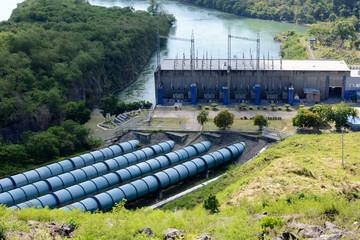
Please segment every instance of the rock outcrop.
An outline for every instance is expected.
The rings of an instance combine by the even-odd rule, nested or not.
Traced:
[[[173,228],[169,228],[165,230],[164,230],[162,234],[163,234],[163,240],[172,240],[185,239],[185,232],[184,230],[180,230]]]
[[[330,240],[351,239],[359,239],[359,228],[352,231],[344,230],[330,222],[325,222],[324,226],[312,225],[305,224],[293,222],[289,222],[287,225],[287,231],[282,233],[283,234],[272,239],[275,240],[305,239],[318,240]],[[357,225],[356,222],[352,225],[352,228],[356,228]]]

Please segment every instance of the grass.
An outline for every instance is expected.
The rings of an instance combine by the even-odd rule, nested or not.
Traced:
[[[150,126],[142,126],[141,128],[148,130],[156,129],[156,130],[160,129],[160,125],[161,127],[161,129],[168,130],[184,130],[184,126],[186,126],[187,118],[152,118]]]
[[[97,125],[98,124],[105,121],[105,119],[100,113],[96,113],[93,111],[91,115],[91,116],[90,120],[86,123],[83,125],[88,128],[89,128],[91,132],[91,136],[93,136],[99,134],[99,132],[103,131],[103,130],[98,128]]]
[[[317,135],[301,134],[295,135],[263,152],[256,158],[250,162],[242,166],[237,166],[228,171],[226,175],[216,182],[210,184],[202,189],[177,200],[165,206],[164,209],[173,209],[180,205],[185,208],[192,207],[191,202],[200,202],[205,194],[211,193],[216,194],[223,206],[232,205],[239,205],[243,198],[261,203],[263,198],[268,199],[284,198],[288,195],[302,193],[320,195],[325,194],[330,192],[336,195],[343,194],[349,198],[358,194],[360,187],[360,160],[359,162],[360,149],[356,146],[360,140],[359,134],[355,133],[344,134],[345,148],[345,169],[341,165],[341,155],[340,134],[323,134]],[[189,205],[183,203],[185,202],[189,203]]]
[[[284,119],[280,120],[268,120],[268,128],[269,130],[280,131],[292,131],[296,129],[292,126],[292,124],[291,119]],[[234,119],[234,122],[232,126],[231,125],[231,130],[236,131],[246,131],[244,132],[258,131],[259,127],[258,126],[254,126],[254,121],[252,120],[248,120]],[[209,131],[219,130],[219,129],[214,123],[214,119],[209,119],[209,120],[205,125],[204,130]]]
[[[251,161],[244,165],[233,165],[227,166],[227,174],[216,181],[192,193],[164,206],[162,210],[151,210],[147,208],[137,209],[136,211],[128,210],[120,206],[109,212],[92,214],[75,211],[68,212],[59,210],[39,209],[26,209],[19,211],[8,211],[0,206],[0,227],[6,231],[30,231],[26,223],[27,220],[36,220],[42,222],[56,221],[57,223],[72,222],[76,224],[77,228],[74,235],[78,239],[149,239],[135,232],[144,227],[151,227],[155,235],[152,239],[163,239],[162,231],[168,228],[176,228],[185,231],[185,239],[193,239],[205,232],[209,233],[216,239],[259,239],[254,233],[261,233],[266,223],[252,216],[256,213],[267,211],[269,215],[275,217],[287,215],[292,215],[296,222],[319,225],[323,225],[327,220],[344,229],[352,230],[350,226],[355,221],[359,221],[360,211],[360,149],[358,145],[360,138],[359,133],[346,133],[344,137],[345,141],[345,169],[341,165],[340,134],[300,134],[289,137],[284,141],[272,146]],[[202,202],[210,193],[215,194],[221,203],[221,209],[219,213],[211,214],[202,207]],[[274,224],[273,229],[268,229],[265,239],[270,239],[278,235],[286,229],[286,221],[284,217],[278,224]],[[47,234],[43,233],[42,238],[46,238]]]

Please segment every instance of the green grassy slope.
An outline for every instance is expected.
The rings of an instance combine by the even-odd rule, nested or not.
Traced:
[[[305,135],[295,135],[280,143],[272,146],[250,162],[242,166],[234,166],[229,168],[225,177],[195,192],[168,205],[162,210],[139,209],[135,211],[127,210],[120,206],[111,212],[95,214],[44,209],[40,210],[28,209],[13,212],[0,209],[1,223],[3,229],[29,231],[26,225],[26,220],[34,220],[46,222],[55,221],[59,223],[68,222],[74,222],[78,227],[74,234],[80,239],[145,239],[144,235],[136,234],[136,230],[146,227],[152,228],[155,235],[152,239],[162,239],[162,231],[168,228],[176,228],[186,231],[186,239],[193,239],[205,232],[211,233],[216,239],[257,239],[256,233],[260,233],[263,227],[260,220],[252,216],[266,210],[270,216],[280,216],[292,214],[294,221],[321,225],[326,221],[330,221],[342,228],[351,229],[351,224],[355,221],[359,221],[360,211],[360,161],[358,144],[360,137],[359,133],[348,133],[344,135],[345,145],[345,169],[341,165],[341,134]],[[221,203],[221,212],[216,214],[209,214],[202,206],[201,201],[210,193],[216,194]],[[265,238],[271,238],[284,231],[286,226],[282,224],[269,231]]]

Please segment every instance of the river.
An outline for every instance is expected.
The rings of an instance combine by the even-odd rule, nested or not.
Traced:
[[[13,9],[16,8],[18,2],[19,3],[25,1],[23,0],[0,0],[0,21],[8,20],[11,14]]]
[[[261,49],[261,57],[265,56],[276,59],[280,58],[279,54],[280,44],[273,41],[273,35],[292,29],[301,32],[306,31],[306,27],[293,24],[283,23],[273,21],[256,19],[241,17],[211,9],[203,8],[187,4],[178,1],[160,0],[162,8],[175,16],[177,20],[176,25],[170,29],[170,37],[179,38],[186,38],[190,39],[193,31],[195,42],[195,55],[200,59],[206,57],[215,59],[222,58],[227,58],[228,32],[230,28],[232,35],[250,38],[256,38],[260,33]],[[129,101],[147,100],[155,103],[154,79],[153,74],[156,64],[156,53],[154,53],[140,74],[137,80],[127,88],[118,93],[120,100]],[[190,52],[190,42],[169,39],[165,47],[161,48],[161,59],[170,58],[182,58],[184,53],[186,58],[189,58]],[[90,4],[107,7],[116,6],[123,7],[130,6],[137,10],[146,10],[149,4],[149,0],[89,0]],[[232,55],[242,59],[243,53],[246,58],[250,58],[250,52],[255,59],[256,51],[256,43],[251,41],[232,39]],[[20,2],[23,0],[0,0],[2,2],[8,3],[8,6],[16,7],[16,2]],[[2,9],[0,13],[0,20],[6,19],[11,14]]]

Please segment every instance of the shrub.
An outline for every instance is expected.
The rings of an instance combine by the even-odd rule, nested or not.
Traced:
[[[247,120],[248,119],[245,115],[244,118],[244,120]]]
[[[290,104],[285,104],[284,106],[288,112],[290,110],[289,107],[290,109]]]
[[[75,228],[77,228],[79,225],[78,219],[74,217],[72,217],[70,218],[65,221],[65,224],[68,224]]]
[[[218,200],[217,200],[215,195],[211,194],[210,194],[207,199],[204,200],[203,207],[208,210],[210,210],[210,213],[214,214],[215,213],[219,212],[219,207],[220,205]]]
[[[253,106],[249,106],[249,110],[253,110]]]
[[[299,105],[300,108],[304,108],[306,106],[304,105]]]
[[[280,107],[279,105],[278,110],[281,111],[282,109],[281,105]]]
[[[260,110],[260,106],[257,106],[257,110]]]
[[[248,105],[244,103],[243,103],[239,105],[244,108]]]
[[[205,110],[209,110],[209,106],[205,106]]]
[[[275,110],[276,104],[270,104],[270,107],[273,109],[271,110]]]
[[[202,104],[198,104],[197,107],[200,109],[202,109]]]
[[[272,229],[276,226],[280,226],[283,225],[282,219],[280,217],[274,218],[276,217],[265,217],[261,218],[261,225],[264,229],[270,227],[268,228]]]
[[[212,103],[211,106],[213,109],[214,111],[218,105],[217,103]]]
[[[299,109],[296,116],[292,119],[292,122],[294,127],[307,128],[314,128],[319,127],[320,124],[319,123],[318,118],[316,114],[308,110],[304,109]]]
[[[267,107],[265,106],[264,105],[263,110],[267,110]]]

